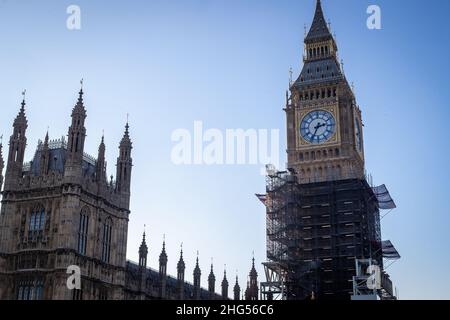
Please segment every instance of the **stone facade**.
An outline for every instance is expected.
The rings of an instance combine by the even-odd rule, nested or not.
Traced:
[[[119,145],[116,179],[106,177],[105,145],[103,136],[100,143],[97,158],[87,155],[84,151],[86,133],[85,122],[87,115],[83,100],[83,90],[80,90],[78,100],[72,112],[68,135],[58,140],[50,140],[48,135],[39,143],[32,161],[24,164],[24,155],[27,142],[26,133],[28,123],[25,112],[25,98],[13,125],[13,132],[10,139],[4,182],[2,173],[4,162],[0,143],[0,191],[3,184],[0,218],[0,299],[36,300],[41,299],[195,299],[228,299],[228,281],[223,281],[224,297],[200,288],[200,267],[196,266],[193,285],[185,281],[185,267],[182,250],[177,267],[178,272],[176,279],[167,275],[167,256],[164,243],[159,262],[159,272],[147,267],[147,247],[144,236],[139,252],[139,264],[126,260],[130,197],[131,193],[132,149],[128,122]],[[81,271],[81,290],[71,290],[67,289],[67,268],[72,265],[79,266]]]

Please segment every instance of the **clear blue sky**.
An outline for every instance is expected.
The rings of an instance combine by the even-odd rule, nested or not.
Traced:
[[[206,281],[211,256],[215,258],[216,276],[220,280],[225,262],[231,279],[238,268],[242,287],[250,267],[253,249],[258,262],[265,260],[265,209],[253,194],[264,191],[265,183],[258,166],[175,166],[170,159],[172,131],[179,128],[192,129],[194,120],[201,120],[206,128],[252,128],[281,129],[281,151],[285,149],[285,116],[282,110],[291,65],[296,76],[300,70],[304,24],[311,24],[316,1],[221,0],[139,1],[36,1],[0,0],[0,133],[9,138],[12,122],[18,110],[21,90],[27,88],[27,114],[29,121],[27,159],[32,158],[38,138],[43,138],[49,125],[51,139],[66,135],[72,108],[76,101],[80,77],[85,78],[85,101],[88,111],[86,152],[96,155],[103,128],[107,145],[108,172],[116,174],[114,166],[126,116],[129,112],[133,144],[134,169],[128,243],[128,257],[135,261],[143,229],[146,223],[150,249],[149,264],[156,268],[164,232],[166,234],[170,273],[174,275],[179,253],[179,245],[183,240],[187,269],[187,279],[191,279],[196,250],[200,251],[203,285]],[[449,120],[450,89],[446,73],[450,70],[448,51],[450,2],[442,0],[418,1],[396,0],[323,0],[325,15],[332,23],[348,79],[354,81],[365,124],[365,142],[367,169],[373,176],[375,183],[387,185],[399,207],[382,220],[383,237],[393,241],[403,258],[388,269],[402,298],[450,298],[450,231]],[[369,4],[378,4],[382,11],[382,31],[369,31],[366,27],[366,9]],[[69,32],[66,27],[66,7],[77,3],[81,8],[82,30]],[[261,266],[258,270],[262,281],[263,273]]]

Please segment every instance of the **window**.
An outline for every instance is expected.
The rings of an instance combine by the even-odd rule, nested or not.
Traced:
[[[89,216],[87,210],[83,210],[80,214],[79,230],[78,235],[78,251],[80,254],[85,255],[86,253],[87,242],[88,236]]]
[[[18,283],[17,296],[17,300],[41,300],[43,296],[43,281],[39,280],[23,280]]]
[[[111,235],[112,228],[111,224],[112,224],[110,220],[107,220],[103,225],[102,249],[102,257],[101,257],[103,262],[109,263],[110,259],[110,255]]]
[[[29,235],[30,239],[32,237],[34,232],[44,231],[45,219],[45,209],[42,207],[38,207],[38,209],[33,209],[30,215],[28,230]]]

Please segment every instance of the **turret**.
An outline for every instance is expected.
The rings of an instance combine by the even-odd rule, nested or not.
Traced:
[[[193,282],[194,288],[193,297],[195,300],[199,300],[200,298],[200,294],[201,286],[200,288],[201,280],[201,271],[199,265],[199,260],[198,253],[197,251],[197,256],[196,265],[193,273],[193,277],[194,281]]]
[[[71,117],[72,121],[68,131],[68,140],[65,170],[65,176],[71,180],[81,178],[82,174],[82,165],[86,133],[85,122],[87,116],[83,101],[83,89],[80,88],[78,100],[72,111]]]
[[[253,256],[252,263],[252,268],[249,274],[249,281],[247,285],[246,296],[246,300],[258,300],[258,283],[257,279],[258,275],[255,266],[255,260]]]
[[[222,288],[222,298],[223,300],[227,300],[228,298],[228,290],[229,284],[226,275],[226,268],[224,271],[224,275],[221,286]]]
[[[214,299],[215,295],[215,277],[213,269],[213,263],[211,263],[211,268],[210,273],[208,277],[208,285],[209,299],[212,300]]]
[[[167,265],[168,257],[166,253],[165,246],[165,241],[164,239],[163,244],[162,251],[159,257],[159,266],[160,286],[160,297],[164,300],[166,296],[166,292],[167,272]]]
[[[236,274],[236,282],[234,288],[234,300],[240,300],[240,293],[241,291],[238,280],[238,276]]]
[[[13,133],[10,138],[8,158],[6,171],[5,176],[5,190],[10,190],[8,189],[13,188],[17,185],[18,179],[22,177],[24,155],[27,141],[26,136],[26,130],[28,125],[25,113],[25,90],[24,92],[20,110],[13,124]]]
[[[141,269],[145,269],[147,265],[147,261],[148,249],[146,242],[145,236],[145,232],[144,230],[142,242],[139,248],[139,268]]]
[[[180,257],[180,258],[177,264],[177,284],[178,296],[179,300],[183,300],[184,298],[184,285],[185,267],[185,263],[183,259],[183,251],[181,246]]]
[[[102,136],[101,142],[99,146],[98,153],[98,155],[96,165],[96,181],[100,184],[106,184],[106,168],[105,153],[105,149],[104,136]]]
[[[116,177],[117,181],[116,186],[116,191],[124,196],[124,203],[125,207],[129,208],[130,190],[131,179],[132,161],[131,155],[132,147],[132,143],[130,139],[129,132],[129,125],[127,121],[125,128],[125,131],[119,147],[119,156],[117,159],[117,172]]]

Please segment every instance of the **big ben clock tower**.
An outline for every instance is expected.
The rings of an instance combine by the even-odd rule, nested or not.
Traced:
[[[360,178],[364,177],[364,154],[361,112],[355,101],[354,94],[346,79],[337,54],[338,49],[335,41],[324,18],[320,0],[318,0],[312,25],[305,39],[304,66],[297,80],[291,84],[290,89],[291,95],[287,102],[286,112],[287,116],[288,158],[288,166],[296,171],[301,183],[307,183]]]
[[[277,298],[292,300],[314,299],[327,300],[370,299],[395,299],[389,275],[383,270],[384,258],[397,258],[398,254],[389,241],[381,241],[380,209],[394,209],[395,205],[385,186],[373,187],[366,178],[364,164],[364,149],[361,111],[357,105],[353,91],[346,78],[337,54],[338,48],[323,15],[321,1],[318,0],[311,28],[305,38],[304,66],[297,80],[291,83],[286,105],[288,170],[278,172],[268,165],[266,195],[257,195],[266,207],[267,261],[264,265],[267,281],[262,283],[261,293],[268,299]],[[358,287],[365,275],[362,264],[368,264],[379,271],[382,285],[376,288]]]

